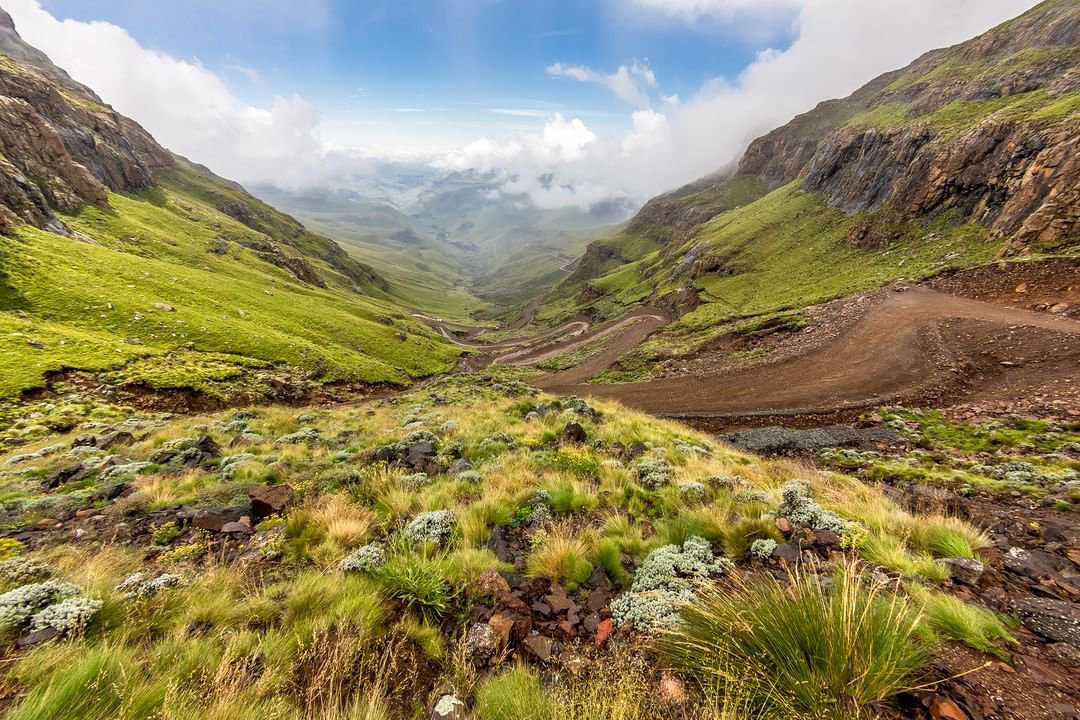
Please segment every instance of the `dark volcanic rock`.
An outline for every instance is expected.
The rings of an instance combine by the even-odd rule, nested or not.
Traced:
[[[575,422],[570,422],[564,428],[562,434],[562,441],[565,443],[577,444],[584,443],[587,439],[587,434],[583,426]]]
[[[828,448],[845,447],[872,449],[879,444],[893,445],[903,441],[894,431],[884,427],[856,428],[845,425],[831,425],[812,429],[790,429],[778,426],[750,429],[722,435],[718,438],[740,450],[762,455],[796,455],[816,453]]]
[[[1025,626],[1042,636],[1053,641],[1067,643],[1075,647],[1080,647],[1080,605],[1064,601],[1045,598],[1024,598],[1013,602],[1014,610]]]

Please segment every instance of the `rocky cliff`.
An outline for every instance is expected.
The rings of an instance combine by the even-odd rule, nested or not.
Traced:
[[[54,211],[71,211],[86,203],[107,205],[107,191],[126,192],[152,187],[154,171],[173,165],[173,157],[136,123],[101,102],[97,95],[52,64],[46,56],[22,41],[9,15],[0,9],[0,111],[0,231],[8,231],[22,222],[61,231],[63,225],[54,217]]]
[[[1050,248],[1080,240],[1080,4],[1072,0],[1052,0],[1015,19],[959,46],[929,52],[904,69],[876,79],[845,100],[821,104],[812,111],[752,143],[735,172],[760,177],[774,187],[801,178],[804,190],[824,192],[830,205],[849,213],[888,207],[908,218],[930,218],[949,211],[959,220],[982,224],[1009,241],[1009,249]]]
[[[1074,0],[1048,0],[1025,14],[965,43],[925,54],[905,68],[876,78],[847,98],[827,101],[751,143],[732,174],[695,183],[648,203],[627,229],[664,241],[685,239],[701,224],[730,208],[726,204],[709,202],[733,183],[753,177],[772,189],[800,179],[804,190],[823,192],[830,206],[848,213],[886,209],[890,218],[926,221],[946,213],[953,221],[979,223],[1005,241],[1008,254],[1080,243],[1080,4]],[[860,222],[850,240],[857,245],[877,231]]]

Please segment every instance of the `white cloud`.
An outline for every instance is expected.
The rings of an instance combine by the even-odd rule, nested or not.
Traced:
[[[624,102],[639,107],[648,107],[650,103],[648,89],[658,87],[656,76],[650,67],[645,63],[635,61],[630,65],[622,65],[614,73],[606,74],[582,65],[567,65],[557,62],[545,68],[549,75],[566,77],[582,82],[593,82],[605,86]]]
[[[750,12],[758,13],[793,9],[809,4],[813,0],[633,0],[636,4],[672,15],[692,19],[707,15],[715,15],[729,17],[737,13]]]
[[[631,117],[633,129],[622,141],[622,149],[624,154],[630,154],[636,151],[657,146],[668,140],[669,126],[666,116],[650,109],[633,112]]]
[[[38,0],[5,0],[4,7],[11,13],[24,40],[45,52],[56,64],[66,69],[74,78],[93,88],[105,101],[142,124],[166,147],[207,165],[223,175],[242,180],[276,177],[288,182],[318,173],[323,145],[317,131],[319,116],[315,108],[299,96],[275,97],[269,107],[258,107],[239,100],[219,77],[196,62],[184,61],[142,46],[125,30],[108,22],[59,21],[41,7]]]

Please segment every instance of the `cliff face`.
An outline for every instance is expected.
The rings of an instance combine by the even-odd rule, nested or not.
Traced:
[[[878,78],[845,100],[828,102],[750,144],[735,173],[755,176],[775,187],[801,178],[803,190],[824,192],[830,205],[849,213],[888,207],[910,219],[931,218],[948,211],[958,220],[982,224],[1009,241],[1009,251],[1057,246],[1077,241],[1080,230],[1080,5],[1072,0],[1050,0],[1018,18],[968,42],[924,55],[906,68]]]
[[[136,123],[104,105],[94,93],[51,63],[47,57],[21,40],[8,13],[0,12],[0,92],[0,231],[8,231],[22,222],[59,231],[63,225],[53,216],[53,210],[70,211],[86,203],[107,205],[107,190],[122,192],[152,187],[154,171],[173,165],[173,157]]]

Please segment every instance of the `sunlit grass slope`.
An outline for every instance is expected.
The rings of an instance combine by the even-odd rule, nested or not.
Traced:
[[[24,226],[14,237],[0,237],[0,396],[10,396],[41,384],[44,372],[66,368],[97,370],[115,368],[139,356],[159,357],[175,351],[235,355],[238,368],[253,360],[298,368],[317,381],[401,382],[450,368],[457,352],[417,323],[379,287],[383,281],[368,268],[348,258],[326,238],[302,232],[288,236],[293,245],[275,241],[276,253],[307,264],[327,287],[299,281],[290,271],[261,258],[258,252],[273,237],[232,219],[170,176],[164,187],[133,197],[111,194],[109,210],[89,206],[64,220],[77,234],[70,238]],[[263,217],[275,222],[285,217],[268,212]]]

